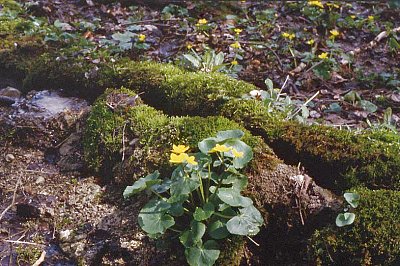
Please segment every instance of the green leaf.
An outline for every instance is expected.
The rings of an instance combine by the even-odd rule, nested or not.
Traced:
[[[337,216],[336,221],[336,225],[339,227],[341,227],[352,224],[353,223],[355,219],[355,215],[354,213],[350,213],[346,212],[347,213],[341,213]]]
[[[344,193],[344,197],[347,202],[354,208],[356,208],[358,206],[360,198],[360,195],[356,193]]]
[[[192,173],[194,174],[189,177],[185,176],[181,178],[174,180],[173,181],[171,185],[170,191],[171,193],[171,197],[182,195],[186,195],[195,190],[200,186],[200,183],[197,176],[195,174],[197,173]]]
[[[132,186],[127,186],[123,192],[123,196],[125,199],[146,189],[154,185],[162,182],[162,180],[158,179],[159,175],[160,175],[159,171],[156,170],[156,171],[151,174],[150,174],[143,178],[138,179]]]
[[[138,222],[141,228],[146,232],[150,234],[156,234],[160,233],[163,234],[168,228],[172,227],[175,223],[174,218],[166,213],[172,205],[165,201],[157,199],[153,199],[146,204],[139,213],[138,218]]]
[[[200,222],[195,221],[191,221],[191,229],[184,232],[182,234],[179,239],[182,244],[186,247],[201,246],[202,242],[202,238],[206,230],[206,225]]]
[[[217,192],[217,196],[224,202],[234,207],[247,207],[253,204],[253,202],[250,198],[241,196],[239,191],[233,188],[220,188]]]
[[[196,208],[194,213],[193,216],[196,221],[202,221],[208,219],[214,212],[215,207],[214,206],[212,203],[208,202],[203,205],[203,208],[197,207]]]
[[[218,142],[214,139],[216,138],[207,138],[198,143],[198,147],[200,151],[204,154],[208,154],[209,151],[213,148],[214,148],[217,143]]]
[[[185,60],[191,64],[193,68],[197,69],[200,68],[201,62],[201,61],[192,55],[190,54],[184,54],[183,56],[184,60]]]
[[[214,239],[218,240],[226,238],[230,233],[228,231],[226,227],[226,222],[222,222],[221,220],[216,220],[209,225],[208,230],[208,234]]]
[[[376,105],[371,102],[367,100],[363,100],[359,101],[359,106],[363,108],[364,110],[372,113],[376,112],[378,108],[377,107]]]
[[[359,94],[358,93],[354,91],[352,91],[348,92],[345,96],[344,94],[344,99],[346,102],[353,103],[361,101],[361,98]]]
[[[266,80],[264,81],[266,85],[269,90],[273,90],[273,83],[271,79],[267,78],[268,79],[264,79]]]
[[[221,142],[230,139],[238,139],[244,136],[244,132],[240,130],[227,130],[225,131],[219,131],[216,136],[216,140],[217,142]]]
[[[216,242],[212,240],[208,240],[203,246],[199,247],[195,247],[187,248],[185,251],[185,255],[190,266],[209,266],[213,265],[218,258],[219,257],[220,251]]]
[[[131,32],[127,31],[123,33],[120,33],[118,32],[111,35],[112,39],[116,40],[120,42],[125,43],[131,42],[132,38],[136,36],[137,35]]]
[[[248,206],[248,207],[240,209],[240,215],[234,217],[229,220],[226,225],[228,230],[231,234],[242,235],[255,235],[259,232],[260,228],[259,228],[263,223],[263,219],[259,211],[252,205]]]

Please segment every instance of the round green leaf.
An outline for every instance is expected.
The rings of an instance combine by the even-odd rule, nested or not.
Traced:
[[[162,182],[162,180],[158,179],[159,175],[160,175],[159,171],[156,170],[156,171],[151,174],[150,174],[143,178],[139,178],[132,186],[127,186],[123,193],[123,198],[127,198],[144,190],[156,184],[158,184]]]
[[[347,202],[354,208],[356,208],[358,206],[360,198],[359,194],[355,193],[344,193],[344,197]]]
[[[214,239],[218,240],[226,238],[230,233],[228,231],[226,227],[225,223],[220,220],[216,220],[209,225],[208,230],[208,234]]]
[[[336,221],[336,225],[339,227],[341,227],[352,224],[353,223],[355,219],[355,215],[354,213],[350,213],[346,212],[347,213],[341,213],[337,216]]]
[[[208,219],[214,212],[214,205],[211,203],[209,202],[204,204],[203,208],[197,207],[196,208],[194,213],[193,216],[196,221],[202,221]]]
[[[263,223],[263,219],[259,211],[252,205],[248,206],[248,207],[240,209],[240,215],[234,217],[229,220],[226,225],[227,229],[231,234],[242,235],[255,235],[259,232],[260,228],[259,228]]]
[[[216,242],[212,240],[208,240],[204,245],[200,247],[196,247],[186,248],[185,253],[186,259],[190,266],[209,266],[213,265],[218,258],[220,253],[220,250],[219,250]]]
[[[185,247],[189,247],[198,246],[202,244],[202,238],[206,230],[206,228],[205,224],[196,221],[192,221],[191,225],[191,229],[184,232],[182,234],[179,239],[180,239],[180,241]]]
[[[245,207],[249,206],[253,204],[253,202],[250,198],[240,195],[240,191],[233,188],[220,188],[217,192],[217,196],[225,203],[226,203],[231,206],[236,207]]]
[[[172,205],[162,200],[154,199],[150,201],[143,207],[138,216],[138,221],[141,228],[147,233],[152,234],[164,233],[168,228],[172,227],[175,223],[174,218],[166,213]]]
[[[217,133],[216,140],[218,142],[222,142],[229,139],[239,139],[244,136],[244,132],[240,130],[227,130],[225,131],[220,131]]]
[[[240,169],[244,167],[253,157],[253,153],[252,148],[242,141],[238,140],[229,140],[225,142],[225,146],[229,146],[235,149],[239,152],[243,152],[243,156],[241,157],[237,157],[233,159],[233,166],[236,168]],[[225,154],[230,157],[234,157],[231,151],[226,153]]]

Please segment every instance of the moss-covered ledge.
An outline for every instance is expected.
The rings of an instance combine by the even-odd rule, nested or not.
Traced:
[[[283,121],[278,113],[272,116],[267,113],[261,102],[249,100],[238,100],[242,95],[256,88],[252,84],[232,79],[222,74],[196,73],[186,71],[172,65],[149,62],[133,62],[126,58],[113,63],[94,64],[78,57],[69,57],[57,60],[55,54],[43,54],[30,63],[26,70],[24,83],[27,90],[39,87],[48,88],[57,88],[62,84],[64,91],[93,98],[102,93],[106,87],[115,87],[124,86],[140,94],[146,103],[169,114],[176,115],[219,115],[233,119],[256,135],[262,136],[267,143],[276,150],[279,156],[288,162],[297,164],[299,162],[309,170],[311,174],[318,178],[319,183],[340,192],[358,184],[364,184],[371,188],[383,188],[400,189],[400,137],[394,133],[366,131],[362,133],[357,133],[324,126],[306,126],[293,122]]]
[[[347,227],[339,228],[334,225],[315,231],[311,239],[311,243],[309,253],[314,265],[399,265],[400,261],[400,191],[357,189],[355,191],[361,195],[359,206],[355,211],[356,216],[354,224]]]

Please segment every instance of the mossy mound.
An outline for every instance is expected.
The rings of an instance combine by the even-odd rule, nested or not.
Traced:
[[[275,157],[271,149],[258,137],[252,136],[251,133],[238,124],[223,117],[190,117],[186,116],[180,117],[170,117],[151,107],[142,104],[138,101],[129,105],[123,103],[136,96],[131,90],[122,88],[118,90],[109,90],[96,101],[93,106],[87,122],[84,141],[85,155],[89,167],[93,170],[111,175],[110,169],[122,160],[124,145],[128,147],[128,142],[134,142],[136,148],[128,152],[130,156],[125,159],[133,169],[135,165],[148,171],[159,169],[166,172],[170,169],[168,162],[169,151],[173,144],[182,144],[189,145],[195,152],[198,142],[207,137],[215,135],[218,131],[232,129],[240,129],[246,133],[242,140],[255,148],[255,155],[262,159],[269,158],[257,164],[273,166],[279,160]],[[123,135],[126,139],[124,144]]]
[[[361,197],[359,207],[355,210],[356,218],[354,224],[349,226],[340,228],[334,226],[330,226],[315,232],[311,239],[310,252],[313,262],[318,265],[399,265],[400,261],[400,191],[380,190],[356,189]]]
[[[389,131],[371,131],[355,132],[318,125],[308,126],[290,121],[284,121],[281,117],[268,114],[266,109],[262,103],[258,101],[235,100],[228,103],[222,108],[220,114],[242,124],[254,134],[262,136],[280,157],[285,159],[286,163],[295,164],[301,162],[318,181],[322,185],[338,191],[342,191],[354,186],[362,184],[371,188],[400,189],[400,136]]]

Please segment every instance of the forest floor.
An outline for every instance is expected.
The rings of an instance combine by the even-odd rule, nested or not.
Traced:
[[[335,2],[322,8],[301,2],[259,2],[241,1],[219,4],[188,1],[179,5],[167,5],[162,1],[152,1],[152,5],[139,0],[136,5],[102,4],[89,0],[41,0],[25,1],[31,16],[44,17],[51,26],[45,42],[82,40],[82,50],[77,52],[95,63],[104,51],[118,58],[123,55],[139,60],[175,63],[195,70],[223,72],[256,85],[263,90],[269,90],[265,79],[270,79],[276,88],[280,89],[283,97],[289,96],[296,108],[315,95],[307,107],[309,111],[305,118],[308,123],[318,123],[347,128],[388,128],[395,131],[400,125],[400,60],[399,29],[400,13],[381,2]],[[85,263],[124,264],[139,265],[143,261],[149,261],[154,265],[160,264],[166,255],[155,250],[153,243],[137,229],[137,223],[133,222],[142,203],[140,200],[130,205],[124,203],[119,188],[110,188],[99,183],[97,177],[87,176],[82,165],[82,148],[79,144],[81,121],[87,112],[86,105],[76,99],[70,99],[77,108],[45,118],[33,114],[41,110],[29,110],[29,116],[23,117],[30,100],[29,95],[19,107],[0,107],[0,125],[12,126],[21,132],[19,139],[2,143],[0,147],[0,211],[1,238],[0,251],[1,265],[30,265],[41,260],[41,255],[46,254],[44,265],[77,265],[76,259],[85,254]],[[217,65],[196,65],[183,55],[202,56],[208,51],[224,52],[223,62]],[[0,80],[1,89],[11,84]],[[378,36],[382,37],[375,43],[370,43]],[[24,248],[18,245],[26,241]]]

